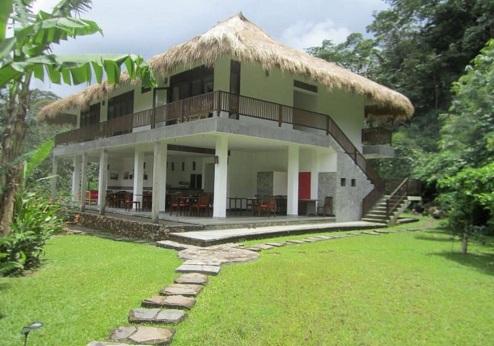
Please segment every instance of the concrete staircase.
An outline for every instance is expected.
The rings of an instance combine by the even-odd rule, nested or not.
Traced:
[[[390,195],[385,195],[375,204],[373,208],[366,213],[362,219],[364,221],[389,225],[395,224],[398,218],[403,211],[409,206],[411,202],[408,197],[404,198],[388,215],[387,210],[387,204],[390,199]]]

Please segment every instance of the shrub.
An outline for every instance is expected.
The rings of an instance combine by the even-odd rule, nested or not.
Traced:
[[[463,235],[463,253],[467,253],[467,247],[468,237],[475,233],[492,231],[494,227],[494,162],[479,168],[467,168],[462,170],[457,174],[451,177],[444,178],[439,181],[439,186],[444,193],[440,197],[441,202],[446,208],[448,212],[448,225],[451,231]]]
[[[23,271],[35,268],[39,266],[45,243],[53,234],[62,230],[63,225],[63,221],[60,215],[60,209],[58,205],[51,202],[42,195],[34,193],[23,193],[17,201],[14,220],[12,226],[12,232],[7,236],[0,238],[0,274],[5,275],[12,275],[21,274]]]

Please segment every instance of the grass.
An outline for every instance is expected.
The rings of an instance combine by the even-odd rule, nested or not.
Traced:
[[[0,279],[0,328],[1,332],[0,345],[22,345],[20,331],[23,326],[35,320],[44,322],[44,327],[29,337],[29,345],[86,345],[90,340],[105,339],[113,327],[127,323],[127,315],[130,308],[139,306],[141,300],[156,293],[159,289],[172,280],[175,268],[180,263],[175,252],[157,248],[150,245],[119,242],[89,236],[69,235],[52,238],[46,249],[46,261],[40,270],[26,277]]]
[[[429,219],[423,219],[418,223],[398,226],[397,229],[422,228],[429,231],[390,234],[382,236],[364,235],[357,237],[292,246],[264,251],[257,262],[225,266],[219,276],[212,278],[185,322],[178,326],[173,345],[345,345],[422,344],[445,345],[454,344],[487,345],[494,340],[492,325],[494,318],[494,243],[471,246],[472,254],[466,257],[459,255],[459,242],[451,242],[451,237],[437,228],[437,224]]]
[[[492,345],[494,312],[494,241],[484,239],[485,244],[472,244],[470,256],[459,255],[459,243],[438,228],[437,222],[423,217],[419,222],[394,227],[401,230],[420,229],[424,231],[398,233],[379,236],[368,235],[279,248],[265,251],[256,262],[224,266],[220,275],[212,277],[185,321],[176,327],[175,345],[380,345],[384,344],[427,345],[465,344],[474,345]],[[48,243],[45,263],[40,270],[27,277],[0,279],[0,345],[21,345],[20,328],[33,320],[41,320],[46,325],[30,337],[30,345],[84,345],[91,340],[105,339],[114,327],[127,324],[127,314],[130,308],[139,306],[141,300],[155,293],[172,279],[179,260],[174,252],[147,245],[112,241],[95,237],[70,235],[56,237]],[[300,235],[269,239],[275,241],[308,237]],[[270,241],[266,240],[246,242],[250,244]]]

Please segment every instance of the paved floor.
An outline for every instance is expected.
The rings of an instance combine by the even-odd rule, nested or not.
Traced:
[[[221,229],[215,230],[197,231],[178,233],[170,233],[171,239],[181,242],[203,246],[206,246],[234,241],[240,239],[264,238],[277,235],[297,234],[318,231],[352,230],[353,229],[365,229],[385,227],[381,224],[362,221],[356,221],[354,222],[339,222],[321,223],[299,224],[294,224],[278,226],[272,226],[252,228]]]

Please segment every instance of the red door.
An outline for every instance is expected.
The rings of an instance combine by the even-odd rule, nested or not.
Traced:
[[[299,199],[310,199],[311,195],[311,173],[309,172],[299,172]]]

